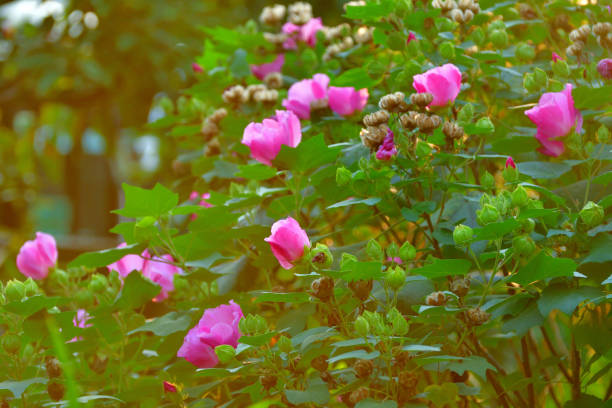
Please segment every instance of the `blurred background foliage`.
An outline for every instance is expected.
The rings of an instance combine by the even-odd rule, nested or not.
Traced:
[[[118,221],[110,211],[121,206],[121,182],[148,186],[172,172],[173,142],[155,134],[145,125],[165,115],[160,103],[166,95],[175,100],[177,90],[186,89],[195,81],[191,65],[200,55],[206,36],[203,27],[230,26],[257,18],[261,8],[271,2],[264,0],[194,0],[175,2],[160,0],[46,0],[17,0],[3,3],[0,7],[2,34],[0,41],[0,277],[4,280],[16,275],[15,256],[20,245],[39,229],[57,236],[61,259],[70,259],[80,252],[110,247],[116,244],[108,231]],[[338,22],[343,1],[311,0],[315,13],[330,23]]]

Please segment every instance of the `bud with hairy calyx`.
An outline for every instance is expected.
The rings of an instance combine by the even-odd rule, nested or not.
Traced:
[[[552,70],[554,75],[560,77],[565,78],[569,77],[570,73],[570,69],[568,63],[564,60],[559,60],[551,62]]]
[[[521,235],[514,238],[512,242],[512,246],[514,251],[514,254],[520,257],[527,257],[532,254],[536,250],[536,246],[532,238],[527,235]]]
[[[414,260],[416,257],[416,249],[410,242],[406,242],[400,247],[399,252],[399,256],[402,260],[402,261],[406,262]]]
[[[490,204],[486,204],[481,210],[476,210],[477,217],[477,221],[482,225],[486,225],[498,221],[500,216],[497,208]]]
[[[368,321],[365,317],[361,316],[358,316],[354,323],[354,327],[355,331],[358,335],[362,337],[366,337],[368,335],[370,328]]]
[[[382,260],[384,256],[384,254],[383,250],[381,246],[376,240],[372,239],[370,240],[369,240],[366,246],[366,253],[370,259],[378,261]]]
[[[529,92],[534,92],[538,90],[539,86],[536,82],[534,74],[530,73],[525,73],[523,77],[523,87]]]
[[[462,107],[457,116],[457,118],[458,122],[463,123],[468,123],[471,121],[474,114],[474,108],[472,104],[468,103]]]
[[[487,190],[491,190],[495,185],[495,180],[493,176],[487,171],[485,171],[485,172],[481,178],[481,185]]]
[[[516,49],[515,54],[518,59],[522,61],[529,61],[534,59],[535,57],[535,49],[531,46],[525,43],[521,43],[517,45]]]
[[[387,319],[391,324],[393,328],[393,334],[396,335],[401,335],[399,336],[405,335],[408,331],[408,324],[406,320],[394,306],[387,314]]]
[[[453,239],[456,245],[460,245],[459,246],[468,244],[472,240],[473,236],[473,229],[470,227],[462,224],[458,224],[455,228],[453,232]]]
[[[604,218],[604,212],[603,208],[599,205],[591,201],[589,201],[583,208],[579,213],[580,219],[590,228],[600,225]]]
[[[527,205],[529,200],[529,198],[528,194],[526,190],[523,186],[520,185],[516,187],[516,189],[512,192],[511,197],[512,205],[516,207],[523,207]]]
[[[389,269],[385,277],[385,282],[388,286],[394,290],[399,290],[405,283],[406,277],[406,273],[404,269],[399,266]]]
[[[15,280],[10,280],[6,285],[4,290],[4,294],[6,298],[9,302],[20,301],[25,297],[25,285],[21,281]]]

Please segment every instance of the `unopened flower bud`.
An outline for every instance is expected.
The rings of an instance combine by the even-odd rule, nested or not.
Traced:
[[[399,252],[399,256],[402,260],[402,261],[406,262],[414,260],[416,256],[416,248],[409,242],[407,241],[400,247]]]
[[[497,30],[493,30],[490,34],[490,39],[494,46],[498,49],[502,49],[507,47],[508,43],[508,35],[506,31],[499,29],[495,29]]]
[[[91,292],[96,293],[102,293],[108,286],[108,282],[105,276],[104,276],[100,274],[94,274],[91,278],[91,279],[88,285],[88,288]]]
[[[370,259],[377,261],[381,261],[384,257],[384,253],[382,247],[376,240],[372,239],[370,240],[369,240],[366,246],[366,253]]]
[[[529,200],[529,197],[527,192],[523,186],[519,185],[515,189],[512,193],[511,198],[512,205],[516,207],[522,207],[526,206]]]
[[[455,58],[455,48],[454,44],[450,41],[443,41],[439,46],[439,51],[441,56],[447,59],[451,60]]]
[[[525,73],[523,77],[523,87],[529,92],[534,92],[538,90],[539,88],[538,84],[536,83],[534,75],[531,73]]]
[[[280,351],[286,353],[288,353],[292,351],[292,343],[290,339],[286,336],[280,336],[279,341],[278,339],[277,345]]]
[[[37,294],[39,290],[39,288],[35,281],[30,277],[24,283],[25,290],[25,294],[28,298]]]
[[[453,239],[456,245],[460,246],[468,244],[472,240],[473,236],[473,229],[470,227],[462,224],[458,224],[460,225],[455,226],[453,233]]]
[[[451,282],[450,289],[453,293],[462,298],[466,296],[469,290],[470,286],[470,280],[466,278],[457,278]]]
[[[485,172],[481,178],[481,185],[487,190],[491,190],[495,185],[495,178],[487,171],[485,171]]]
[[[346,185],[350,183],[352,179],[352,172],[343,166],[336,169],[336,181],[337,185],[341,187]]]
[[[477,220],[481,225],[485,225],[496,222],[499,220],[500,215],[498,209],[492,205],[487,204],[480,210],[476,211],[477,216]]]
[[[479,134],[480,133],[489,134],[494,132],[495,131],[495,127],[490,119],[490,118],[485,116],[485,117],[480,118],[476,123],[476,128]]]
[[[10,354],[16,354],[20,350],[21,346],[21,342],[20,337],[14,334],[6,333],[2,336],[2,346],[5,351]]]
[[[390,268],[387,272],[385,276],[385,281],[388,286],[394,290],[399,290],[405,283],[406,277],[406,273],[404,269],[399,266],[394,267],[396,268]]]
[[[358,335],[362,337],[366,337],[368,334],[370,329],[368,321],[362,316],[358,316],[354,323],[354,327],[355,331]]]
[[[599,205],[591,201],[589,201],[583,208],[579,213],[580,219],[590,228],[600,225],[604,218],[604,212],[603,208]]]
[[[321,243],[317,243],[315,248],[311,249],[310,254],[309,252],[310,261],[314,266],[322,268],[327,268],[332,265],[333,260],[333,256],[327,245]]]
[[[610,139],[610,132],[608,128],[604,125],[601,125],[598,129],[596,134],[597,140],[599,143],[606,144]]]
[[[555,62],[550,63],[552,64],[552,68],[553,74],[557,76],[562,78],[566,78],[569,77],[570,73],[570,69],[568,63],[564,60],[559,60]]]
[[[529,234],[534,230],[535,226],[535,221],[530,218],[527,218],[519,220],[520,226],[515,230],[519,233],[525,234]]]
[[[397,335],[401,336],[405,335],[408,331],[408,324],[406,320],[398,310],[394,306],[387,314],[387,320],[391,323],[393,330],[393,335]]]
[[[514,182],[518,180],[518,173],[519,175],[517,168],[512,166],[507,166],[503,171],[502,173],[504,178],[506,182],[510,182],[510,183]]]
[[[229,362],[235,357],[236,351],[231,345],[223,344],[215,347],[214,351],[218,358],[221,363],[225,364]]]
[[[514,251],[514,254],[520,257],[527,257],[532,254],[536,250],[536,246],[532,238],[527,235],[521,235],[514,238],[512,242],[512,246]]]
[[[612,79],[612,59],[608,58],[607,58],[600,60],[597,65],[597,69],[600,75],[605,79]]]
[[[25,296],[25,288],[24,284],[20,281],[16,280],[10,280],[6,285],[4,294],[6,298],[9,302],[21,301]]]
[[[525,43],[521,43],[516,47],[516,51],[515,53],[517,58],[522,61],[530,61],[534,59],[535,57],[535,49],[531,46]]]

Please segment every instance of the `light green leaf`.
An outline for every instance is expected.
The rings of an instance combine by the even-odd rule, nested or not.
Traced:
[[[107,266],[115,262],[129,254],[140,254],[145,249],[144,245],[134,244],[135,245],[130,245],[123,248],[116,248],[80,254],[80,255],[69,263],[67,267],[81,267],[94,268]]]
[[[450,276],[464,275],[468,273],[471,267],[471,263],[469,260],[461,259],[439,259],[435,258],[433,262],[420,268],[413,269],[411,272],[431,279]]]
[[[557,285],[546,287],[542,293],[540,298],[537,303],[540,313],[546,317],[552,310],[557,309],[566,314],[571,316],[578,305],[584,301],[601,297],[602,293],[600,289],[590,286],[584,286],[577,288],[573,288]]]
[[[20,399],[23,393],[30,385],[35,384],[45,384],[48,382],[47,378],[38,377],[20,381],[5,381],[0,383],[0,390],[7,390],[11,392],[15,398]]]
[[[140,273],[131,273],[125,278],[123,287],[115,302],[115,306],[122,309],[134,309],[139,307],[150,301],[159,294],[161,287],[148,279],[143,277]]]
[[[521,267],[515,275],[511,277],[511,281],[517,283],[524,285],[540,280],[562,276],[571,277],[576,270],[577,266],[573,260],[566,258],[556,258],[548,255],[543,251],[528,262],[525,266]]]
[[[330,363],[334,363],[338,361],[349,359],[362,359],[371,360],[376,358],[380,356],[380,352],[378,351],[368,352],[364,350],[356,350],[349,352],[345,353],[329,358],[328,361]]]
[[[128,185],[124,183],[122,186],[125,194],[125,207],[113,212],[126,217],[140,217],[149,216],[158,217],[169,212],[178,204],[178,194],[174,193],[158,183],[154,188],[150,190]]]
[[[191,325],[191,317],[189,313],[183,312],[170,312],[170,313],[147,322],[143,325],[127,333],[129,335],[139,332],[151,332],[158,336],[163,337],[173,333],[186,330]]]

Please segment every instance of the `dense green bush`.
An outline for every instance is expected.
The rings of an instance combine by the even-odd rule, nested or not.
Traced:
[[[612,390],[612,326],[610,299],[612,268],[610,140],[612,86],[609,69],[612,35],[610,7],[558,1],[525,3],[463,0],[408,1],[381,0],[346,4],[346,24],[326,28],[303,3],[263,10],[260,23],[250,22],[235,29],[205,28],[204,51],[192,66],[197,83],[176,100],[165,98],[155,102],[166,114],[148,126],[174,148],[173,172],[150,190],[124,184],[123,221],[112,230],[126,241],[119,248],[84,254],[57,268],[54,238],[43,233],[24,245],[16,263],[22,273],[34,279],[3,284],[1,395],[13,406],[112,406],[267,407],[271,406],[428,407],[609,407]]]

